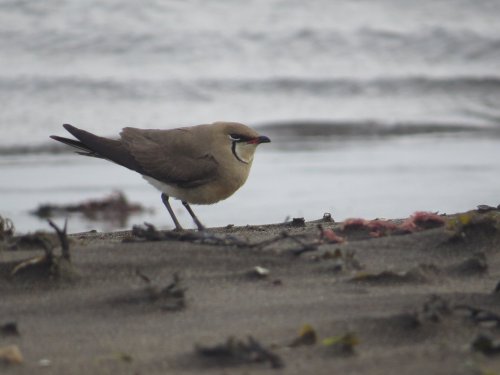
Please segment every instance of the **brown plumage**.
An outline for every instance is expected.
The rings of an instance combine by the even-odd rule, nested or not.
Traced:
[[[162,200],[169,211],[177,229],[182,229],[175,216],[168,202],[170,196],[180,199],[196,223],[199,229],[203,227],[190,208],[188,203],[201,204],[211,204],[227,198],[244,184],[248,176],[257,144],[270,142],[269,138],[260,135],[252,129],[240,123],[228,122],[217,122],[212,124],[166,130],[150,129],[124,128],[120,134],[120,138],[116,140],[100,137],[67,124],[62,126],[78,140],[55,136],[50,137],[78,149],[79,154],[106,159],[140,173],[145,179],[162,192]]]

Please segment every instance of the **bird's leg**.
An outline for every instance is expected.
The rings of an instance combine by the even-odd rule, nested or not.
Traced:
[[[193,211],[187,201],[182,201],[182,203],[188,212],[191,216],[197,226],[199,231],[203,231],[205,228],[201,222],[199,220]]]
[[[169,196],[164,193],[162,193],[161,196],[161,198],[171,217],[174,222],[177,231],[182,231],[183,229],[176,217],[173,210],[170,205],[169,202]]]

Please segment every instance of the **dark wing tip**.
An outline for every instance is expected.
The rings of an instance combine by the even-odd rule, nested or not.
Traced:
[[[57,141],[65,143],[64,141],[65,141],[69,140],[66,138],[54,135],[50,135],[49,137]],[[71,130],[76,129],[75,127],[69,124],[63,124],[63,126],[67,131],[71,133]]]
[[[87,156],[97,157],[101,158],[101,156],[97,153],[90,149],[84,144],[80,141],[63,137],[52,135],[49,137],[51,138],[62,143],[75,148],[81,151],[75,151],[79,154]]]
[[[54,135],[50,135],[49,137],[54,140],[61,142],[64,142],[62,141],[67,139],[66,138]]]

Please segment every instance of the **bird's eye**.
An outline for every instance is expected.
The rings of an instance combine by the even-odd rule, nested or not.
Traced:
[[[242,137],[240,135],[236,134],[230,134],[229,137],[231,141],[238,141],[242,140]]]

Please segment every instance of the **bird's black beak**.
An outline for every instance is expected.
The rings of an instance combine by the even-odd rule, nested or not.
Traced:
[[[269,138],[266,136],[260,136],[256,138],[255,139],[254,143],[258,144],[265,143],[269,143],[271,142],[270,138]]]

